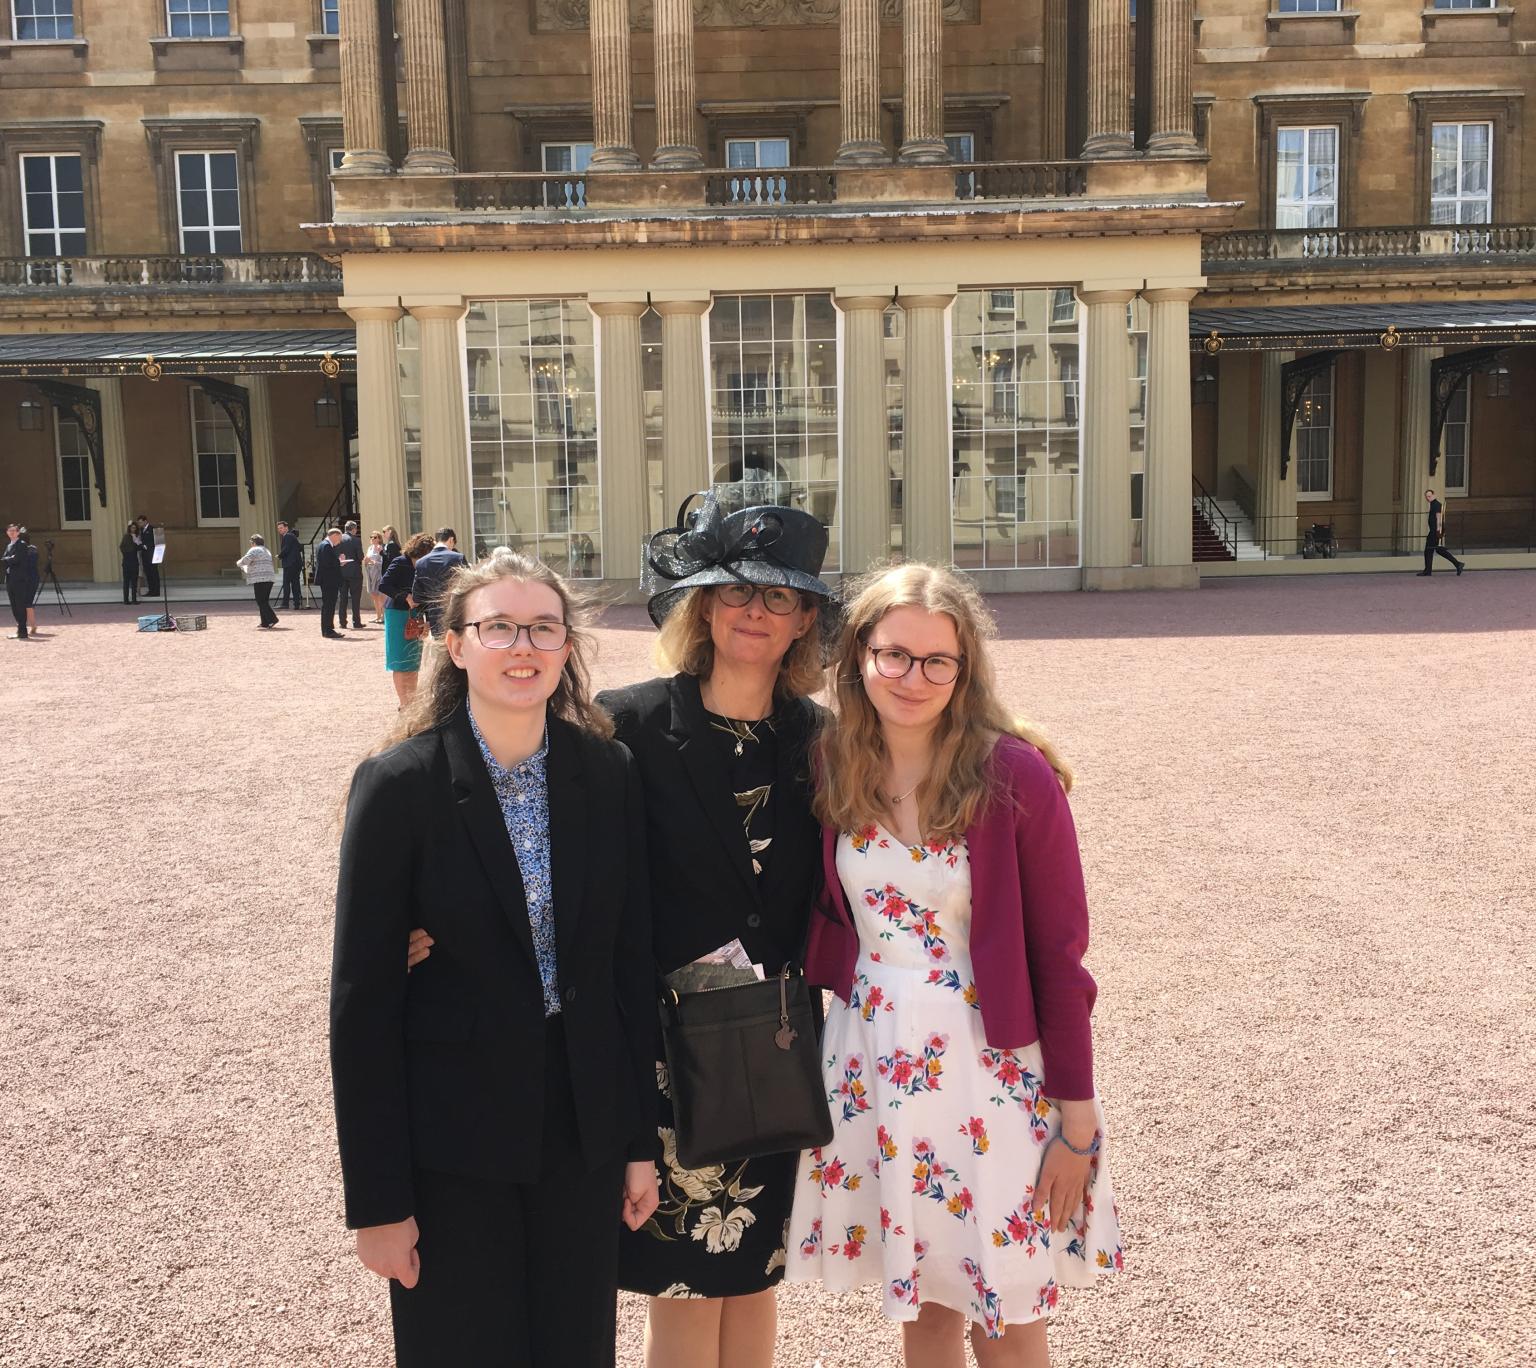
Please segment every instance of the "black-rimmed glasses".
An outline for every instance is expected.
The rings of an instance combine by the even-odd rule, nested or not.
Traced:
[[[494,618],[465,623],[465,629],[474,628],[481,644],[488,649],[503,650],[514,647],[522,634],[526,631],[531,646],[538,650],[552,652],[561,649],[567,642],[569,635],[568,623],[553,621],[539,621],[529,624],[520,624],[508,619]]]
[[[791,614],[802,606],[800,591],[782,586],[759,586],[749,583],[737,582],[714,586],[717,600],[730,607],[746,607],[756,594],[761,594],[764,606],[769,612],[779,616]]]
[[[914,665],[919,666],[925,679],[931,684],[942,686],[956,682],[964,658],[945,654],[932,654],[925,656],[915,656],[902,648],[867,645],[878,673],[889,679],[905,678]]]

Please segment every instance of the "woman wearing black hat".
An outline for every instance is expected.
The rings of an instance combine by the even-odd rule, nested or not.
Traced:
[[[638,763],[646,797],[656,961],[669,986],[684,993],[748,980],[801,958],[816,878],[819,829],[811,810],[808,753],[820,710],[807,696],[821,686],[822,637],[830,588],[818,578],[828,541],[825,529],[802,510],[757,506],[726,515],[710,495],[684,523],[653,538],[641,586],[650,591],[650,615],[661,629],[659,653],[678,673],[598,696]],[[653,1368],[765,1368],[772,1362],[776,1323],[774,1287],[781,1279],[797,1155],[787,1154],[694,1170],[679,1167],[665,1069],[658,1068],[663,1164],[661,1207],[637,1232],[621,1232],[620,1286],[650,1296],[646,1361]]]

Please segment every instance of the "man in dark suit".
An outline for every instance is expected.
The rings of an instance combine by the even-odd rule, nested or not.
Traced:
[[[1458,576],[1462,574],[1466,564],[1458,559],[1444,546],[1444,516],[1442,502],[1435,497],[1435,490],[1425,490],[1425,498],[1428,506],[1426,542],[1424,548],[1424,569],[1418,573],[1420,578],[1432,575],[1434,558],[1438,555],[1451,562]]]
[[[28,640],[27,607],[31,604],[35,587],[33,563],[28,544],[23,538],[24,529],[16,523],[7,525],[6,538],[7,543],[3,557],[7,596],[16,624],[16,631],[10,636],[13,640]]]
[[[161,593],[159,567],[154,563],[153,555],[156,543],[154,528],[150,520],[142,514],[138,517],[140,528],[140,556],[146,582],[146,596],[155,597]]]
[[[301,544],[297,535],[286,521],[280,521],[276,524],[279,535],[278,559],[282,569],[282,589],[278,607],[306,608],[302,598],[301,575],[303,556]]]
[[[322,599],[322,636],[331,639],[345,639],[336,629],[334,619],[343,584],[343,572],[340,549],[342,533],[339,528],[331,527],[315,552],[315,581],[320,587]]]
[[[340,602],[340,626],[345,628],[350,603],[353,629],[362,631],[361,606],[363,583],[362,563],[363,549],[358,534],[358,525],[356,521],[347,521],[338,550],[342,563],[342,588]]]
[[[454,570],[466,564],[466,558],[456,550],[456,534],[451,527],[442,527],[436,532],[434,548],[416,563],[410,598],[411,606],[421,608],[426,614],[433,637],[441,640],[442,632],[439,607],[442,594]]]

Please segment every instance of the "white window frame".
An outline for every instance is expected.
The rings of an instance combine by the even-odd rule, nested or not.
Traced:
[[[1470,483],[1470,461],[1473,396],[1472,380],[1470,376],[1459,388],[1452,401],[1453,406],[1458,400],[1463,403],[1463,417],[1453,420],[1450,407],[1447,409],[1441,437],[1441,458],[1442,478],[1445,482],[1439,493],[1446,497],[1452,496],[1467,497]],[[1461,447],[1454,454],[1461,464],[1461,481],[1457,484],[1450,483],[1451,462],[1453,458],[1452,443],[1453,428],[1456,432]]]
[[[88,250],[88,226],[84,221],[85,158],[79,153],[70,152],[23,153],[18,160],[18,171],[22,203],[24,255],[32,258],[31,241],[33,234],[52,233],[54,250],[40,255],[47,257],[76,257],[86,255]],[[57,160],[71,158],[80,163],[81,180],[82,224],[79,229],[59,227],[59,200]],[[53,208],[54,228],[33,228],[30,221],[30,201],[27,186],[27,162],[47,161],[50,169],[50,192]],[[78,233],[87,239],[79,252],[64,251],[60,239],[64,233]]]
[[[33,13],[23,17],[17,13],[17,0],[11,0],[11,36],[14,41],[35,42],[68,41],[75,37],[75,17],[72,0],[47,0],[51,7],[48,14]],[[19,32],[24,19],[39,23],[53,22],[52,34],[23,38]],[[34,5],[43,0],[33,0]]]
[[[319,9],[320,31],[323,35],[332,36],[340,36],[340,0],[320,0]]]
[[[93,508],[92,497],[94,490],[89,448],[76,420],[55,407],[53,413],[55,464],[59,495],[60,529],[89,529],[92,525]],[[67,518],[66,486],[64,478],[64,463],[65,459],[83,462],[86,517],[83,521]],[[79,433],[79,451],[64,453],[62,449],[62,434],[67,423]]]
[[[1491,120],[1444,120],[1433,122],[1430,127],[1429,149],[1430,214],[1431,224],[1475,224],[1486,225],[1492,222],[1494,197],[1494,126]],[[1437,130],[1452,128],[1457,129],[1456,174],[1456,191],[1450,195],[1436,195],[1434,188],[1435,143]],[[1468,162],[1465,155],[1467,129],[1475,127],[1487,129],[1485,179],[1485,191],[1479,195],[1464,194],[1461,187]],[[1483,217],[1472,219],[1464,218],[1464,205],[1475,204],[1483,206]],[[1452,206],[1453,218],[1436,219],[1436,206]]]
[[[173,0],[165,0],[166,35],[180,39],[225,38],[233,35],[233,0],[185,0],[187,8],[179,11],[173,10]],[[177,32],[175,22],[179,19],[184,21],[185,32]],[[221,16],[223,20],[222,31],[214,21]],[[196,32],[205,26],[209,32]],[[200,25],[197,20],[206,21]]]
[[[1432,8],[1439,10],[1467,10],[1490,9],[1495,8],[1499,0],[1431,0]]]
[[[791,139],[783,136],[765,136],[761,137],[730,137],[725,140],[724,149],[726,169],[731,171],[768,170],[787,170],[792,164],[793,149]],[[783,144],[785,159],[782,164],[765,165],[762,160],[763,145],[768,144]],[[731,162],[732,148],[752,146],[754,161],[749,165],[736,165]]]
[[[178,231],[178,249],[182,255],[204,255],[213,256],[232,255],[216,246],[217,233],[233,231],[240,235],[240,243],[234,255],[245,251],[245,237],[243,223],[243,190],[240,180],[240,153],[236,148],[204,149],[178,150],[174,155],[174,184]],[[182,167],[184,158],[202,158],[204,168],[204,188],[209,220],[208,225],[194,225],[189,229],[182,218]],[[211,159],[217,156],[228,156],[233,159],[235,168],[235,193],[237,197],[237,218],[233,225],[216,223],[215,219],[211,170]],[[210,239],[207,252],[192,252],[185,246],[188,232],[205,232]]]
[[[1296,421],[1293,427],[1291,460],[1296,473],[1297,502],[1327,502],[1334,498],[1335,452],[1336,375],[1333,366],[1311,380],[1303,393],[1302,406],[1298,408]],[[1299,449],[1302,432],[1326,431],[1326,464],[1327,474],[1326,487],[1321,490],[1304,491],[1301,487],[1302,458]],[[1303,411],[1308,396],[1319,379],[1324,377],[1328,380],[1327,424],[1303,422]]]
[[[542,174],[578,177],[585,175],[592,155],[595,149],[595,143],[578,140],[551,140],[540,142],[540,167]],[[552,168],[549,164],[549,152],[562,148],[570,153],[571,164],[570,168]],[[586,161],[577,166],[578,149],[585,149]]]
[[[1275,207],[1275,225],[1277,230],[1337,228],[1338,224],[1340,159],[1343,131],[1338,124],[1325,123],[1305,125],[1281,125],[1276,127],[1274,152],[1275,182],[1272,189]],[[1325,131],[1333,134],[1332,193],[1327,197],[1313,197],[1310,188],[1312,170],[1313,134]],[[1281,194],[1282,180],[1286,165],[1282,155],[1282,144],[1288,135],[1301,135],[1302,145],[1301,175],[1302,195],[1300,199],[1284,199]],[[1316,209],[1328,209],[1327,222],[1321,223],[1310,222]],[[1291,218],[1300,217],[1301,223],[1287,221],[1287,208]]]
[[[199,445],[198,397],[202,396],[215,416],[215,420],[228,425],[233,433],[233,425],[223,410],[203,391],[192,385],[188,390],[189,416],[191,439],[190,443],[194,494],[198,527],[239,527],[239,502],[242,486],[241,458],[238,441],[234,442],[234,482],[236,512],[234,516],[204,517],[202,495],[205,485],[201,478],[200,458],[204,454]],[[216,488],[227,488],[221,482]],[[223,454],[210,451],[209,455]]]
[[[1277,7],[1278,13],[1337,13],[1340,9],[1340,0],[1279,0]]]

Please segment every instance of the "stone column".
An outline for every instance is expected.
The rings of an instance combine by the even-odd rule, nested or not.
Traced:
[[[944,139],[943,40],[942,0],[905,0],[903,17],[904,81],[903,109],[904,137],[899,156],[903,163],[929,164],[946,162],[950,158]]]
[[[637,582],[640,572],[642,543],[648,532],[649,497],[646,473],[640,323],[649,303],[643,293],[606,293],[589,295],[588,304],[598,319],[599,443],[603,578]]]
[[[931,285],[901,286],[898,301],[904,312],[905,344],[903,385],[904,511],[904,558],[947,565],[953,563],[952,491],[953,471],[949,353],[946,312],[958,289],[955,284]],[[882,425],[884,421],[883,385],[880,400]]]
[[[118,585],[122,579],[122,562],[119,546],[128,519],[135,514],[130,505],[126,436],[121,397],[121,380],[114,378],[87,379],[84,384],[99,393],[101,413],[101,438],[103,450],[106,502],[103,506],[95,484],[95,472],[91,472],[89,499],[91,521],[90,536],[94,582]]]
[[[1042,147],[1041,155],[1048,160],[1060,160],[1066,158],[1066,148],[1069,60],[1067,0],[1045,0],[1044,25],[1044,57],[1043,90],[1044,107]]]
[[[473,561],[474,536],[467,423],[467,380],[461,324],[468,307],[461,296],[406,296],[402,302],[420,326],[422,530],[430,532],[447,525],[456,531],[460,549]]]
[[[1361,530],[1361,551],[1390,552],[1395,546],[1393,512],[1397,449],[1397,427],[1386,416],[1396,413],[1399,402],[1398,355],[1378,348],[1363,353],[1363,410],[1373,418],[1362,425]]]
[[[441,0],[402,0],[397,12],[401,12],[405,49],[408,149],[402,168],[406,173],[431,174],[452,174],[457,169],[451,147],[446,34]]]
[[[704,346],[703,318],[710,306],[709,292],[653,291],[650,297],[651,305],[662,318],[663,513],[669,520],[686,497],[709,486],[710,478],[708,415],[709,398]]]
[[[262,534],[269,550],[276,551],[276,532],[277,504],[274,444],[270,395],[270,379],[266,374],[237,376],[234,381],[248,392],[254,502],[250,499],[244,487],[244,470],[239,471],[241,555],[247,549],[251,534]]]
[[[1186,157],[1199,152],[1194,133],[1194,112],[1192,90],[1192,70],[1194,50],[1193,23],[1193,0],[1158,0],[1153,10],[1152,58],[1153,80],[1151,128],[1146,150],[1149,156]]]
[[[628,0],[590,0],[590,31],[593,92],[594,151],[589,165],[592,171],[627,171],[640,169],[640,161],[633,147],[630,55],[630,17]]]
[[[1082,154],[1085,159],[1125,157],[1133,152],[1131,93],[1133,84],[1129,7],[1125,0],[1089,0],[1088,128]]]
[[[883,315],[896,291],[888,286],[839,287],[833,297],[843,314],[841,410],[842,438],[841,523],[843,572],[856,574],[890,552],[891,520]]]
[[[1086,353],[1084,363],[1081,541],[1084,571],[1121,569],[1132,564],[1129,384],[1131,355],[1125,305],[1138,293],[1134,288],[1084,288],[1078,295],[1086,310]]]
[[[339,38],[345,155],[337,175],[385,174],[392,170],[385,120],[378,0],[342,0],[340,13],[341,33]]]
[[[880,103],[880,43],[881,35],[879,0],[842,0],[840,19],[840,48],[841,68],[840,91],[842,140],[835,158],[836,165],[869,165],[887,163],[890,159],[882,137]]]
[[[693,170],[703,167],[704,160],[696,139],[695,105],[696,87],[693,0],[656,0],[654,20],[654,49],[658,146],[650,164],[653,170]]]
[[[1424,499],[1425,489],[1442,490],[1444,470],[1440,464],[1432,476],[1429,469],[1431,415],[1432,363],[1442,352],[1437,348],[1405,348],[1401,349],[1402,361],[1401,412],[1397,496],[1398,506],[1396,550],[1401,554],[1421,552],[1427,529],[1428,505]]]
[[[396,297],[373,297],[342,297],[339,305],[355,322],[357,335],[358,453],[357,472],[361,520],[377,527],[392,525],[405,540],[418,529],[410,524],[397,349],[397,326],[404,313]]]
[[[1296,554],[1296,475],[1294,459],[1287,461],[1282,479],[1281,415],[1283,394],[1282,367],[1295,357],[1293,352],[1264,352],[1260,359],[1260,398],[1256,438],[1257,466],[1255,473],[1255,539],[1269,557]]]
[[[1150,308],[1148,344],[1148,418],[1146,436],[1146,470],[1143,489],[1143,533],[1145,566],[1192,566],[1191,368],[1189,346],[1189,303],[1199,292],[1199,286],[1163,286],[1143,291]]]

